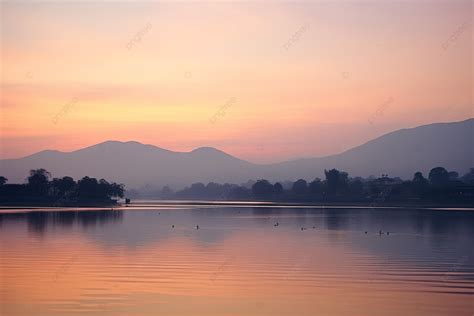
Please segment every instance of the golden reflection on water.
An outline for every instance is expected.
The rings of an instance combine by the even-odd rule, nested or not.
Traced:
[[[449,265],[414,265],[415,261],[428,258],[393,258],[361,249],[354,244],[355,238],[370,243],[385,243],[389,237],[349,230],[309,229],[302,231],[289,224],[276,228],[272,226],[264,227],[246,221],[237,223],[224,237],[206,242],[202,240],[222,228],[211,221],[206,225],[204,219],[192,214],[185,215],[175,229],[169,228],[174,216],[170,215],[162,222],[151,224],[150,215],[133,214],[108,227],[94,224],[83,230],[71,224],[66,227],[46,226],[44,234],[25,233],[24,227],[3,222],[1,234],[1,287],[2,315],[75,315],[79,314],[108,315],[428,315],[472,315],[474,293],[473,270],[463,273],[472,279],[457,279],[452,276],[461,271]],[[132,225],[143,222],[150,225],[141,226],[149,241],[134,244],[97,242],[110,235],[137,234]],[[197,230],[188,223],[197,218],[203,228]],[[157,238],[155,230],[165,231],[164,237]],[[125,229],[117,234],[113,226]],[[393,233],[390,238],[402,238]],[[225,221],[237,221],[226,217]]]

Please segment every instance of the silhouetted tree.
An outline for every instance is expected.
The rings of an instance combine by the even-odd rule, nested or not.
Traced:
[[[416,183],[419,182],[417,183],[422,183],[423,181],[423,183],[427,181],[424,177],[422,173],[423,172],[416,172],[414,175],[414,176],[412,181]]]
[[[369,194],[373,197],[373,196],[377,196],[383,191],[381,187],[379,186],[375,180],[370,180],[368,183],[368,190]]]
[[[425,194],[428,188],[428,182],[426,178],[425,179],[423,175],[421,172],[417,172],[414,174],[413,181],[412,179],[413,190],[415,194],[420,196]]]
[[[0,186],[5,185],[3,184],[7,183],[8,179],[6,177],[0,176]]]
[[[225,183],[221,188],[221,192],[220,192],[222,196],[224,196],[232,190],[237,187],[239,186],[235,184],[233,184]]]
[[[292,188],[292,192],[297,195],[302,195],[306,193],[307,191],[307,182],[303,179],[299,179],[293,184]]]
[[[449,180],[449,175],[446,169],[442,167],[436,167],[430,170],[429,177],[430,183],[435,186],[440,187],[445,185],[448,184]]]
[[[124,184],[110,183],[103,178],[98,181],[94,178],[84,177],[76,183],[72,177],[55,178],[49,181],[50,173],[44,169],[36,169],[30,171],[30,175],[27,179],[27,184],[11,184],[1,185],[0,195],[5,199],[12,201],[14,203],[22,202],[29,203],[47,203],[53,205],[65,205],[80,202],[105,202],[110,203],[112,197],[124,197]]]
[[[211,182],[207,184],[205,188],[207,198],[208,197],[215,197],[224,196],[224,195],[229,192],[224,192],[223,187],[221,184]]]
[[[311,194],[315,195],[317,194],[321,194],[323,190],[323,185],[320,179],[318,178],[316,178],[316,179],[309,183],[308,190],[310,193]]]
[[[110,183],[103,179],[97,180],[98,179],[88,177],[86,176],[77,182],[76,191],[78,198],[84,200],[100,200],[109,199],[113,197],[124,197],[124,188],[123,184]]]
[[[233,187],[230,191],[227,196],[228,199],[243,200],[248,200],[252,198],[252,195],[251,190],[242,186],[236,186],[238,187]]]
[[[110,183],[104,179],[100,179],[98,182],[98,186],[96,190],[97,190],[99,195],[102,196],[110,196],[112,192],[112,187]]]
[[[96,178],[91,178],[87,176],[79,180],[77,184],[77,194],[80,199],[98,199],[101,195],[98,189],[99,185],[99,183]]]
[[[327,184],[328,192],[329,194],[333,194],[340,193],[346,190],[348,185],[348,174],[345,172],[340,172],[340,171],[336,169],[332,169],[330,170],[325,170],[326,184]]]
[[[280,196],[283,192],[283,186],[278,182],[274,184],[274,193],[276,196]]]
[[[470,171],[464,175],[462,176],[461,180],[467,184],[474,184],[474,168],[470,168]]]
[[[27,183],[28,182],[27,186],[30,191],[32,195],[46,195],[48,191],[49,180],[50,176],[51,176],[49,172],[44,169],[33,169],[35,170],[30,170],[30,175],[27,179]]]
[[[68,192],[72,192],[76,185],[76,183],[73,178],[66,176],[62,178],[54,178],[51,182],[51,189],[54,196],[63,196]]]
[[[459,177],[459,176],[458,172],[454,171],[450,171],[449,173],[448,171],[448,177],[449,181],[457,181]]]
[[[205,195],[206,188],[204,184],[202,183],[193,183],[190,188],[191,194],[194,196],[201,196]]]
[[[327,170],[323,171],[325,172],[326,182],[328,189],[329,192],[332,193],[336,192],[338,186],[339,178],[339,171],[336,169],[332,169],[328,171]]]
[[[111,187],[109,191],[109,197],[117,197],[122,198],[124,197],[125,187],[123,184],[118,184],[114,182],[115,183],[110,184]]]
[[[268,182],[267,180],[261,179],[256,182],[252,187],[252,192],[255,197],[260,198],[269,198],[273,195],[274,191],[274,189],[273,185]]]
[[[349,190],[352,195],[357,196],[362,196],[364,192],[364,189],[362,181],[359,179],[358,179],[351,181],[349,184]]]

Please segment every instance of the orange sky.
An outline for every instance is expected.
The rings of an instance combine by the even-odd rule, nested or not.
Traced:
[[[0,158],[23,156],[44,149],[73,150],[107,140],[134,140],[178,151],[188,151],[201,146],[214,146],[237,156],[256,162],[267,162],[299,157],[336,153],[392,130],[434,122],[462,120],[473,116],[472,3],[468,1],[407,1],[287,3],[266,2],[237,3],[101,2],[65,2],[1,2],[1,63]]]

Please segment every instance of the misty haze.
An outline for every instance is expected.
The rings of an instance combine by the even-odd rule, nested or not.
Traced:
[[[0,316],[61,316],[84,315],[137,316],[157,315],[172,316],[306,316],[474,316],[474,196],[473,5],[471,0],[429,1],[420,0],[320,1],[163,1],[68,1],[5,0],[0,2]]]

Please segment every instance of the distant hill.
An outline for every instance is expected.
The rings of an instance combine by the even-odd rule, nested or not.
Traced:
[[[195,182],[220,182],[241,183],[251,179],[266,178],[272,181],[281,180],[312,179],[323,176],[324,169],[335,168],[347,171],[352,176],[365,176],[387,174],[404,178],[411,178],[414,172],[421,171],[426,174],[432,167],[441,166],[462,174],[474,165],[474,118],[460,122],[431,124],[409,129],[403,129],[382,136],[340,154],[318,158],[302,159],[274,164],[263,165],[255,164],[239,159],[214,148],[202,147],[189,152],[174,152],[154,146],[133,142],[109,141],[71,152],[63,152],[47,150],[23,158],[0,160],[0,174],[8,178],[10,183],[23,182],[31,168],[46,168],[55,178],[67,175],[77,178],[87,175],[126,184],[127,188],[140,188],[147,187],[160,188],[165,184],[177,189]]]
[[[335,168],[346,171],[353,176],[379,176],[383,173],[407,179],[411,179],[415,171],[421,171],[426,175],[434,166],[442,166],[451,171],[457,171],[461,174],[467,172],[469,168],[474,167],[474,118],[459,122],[431,124],[408,129],[402,129],[384,135],[340,154],[319,158],[302,159],[280,163],[271,166],[271,172],[267,175],[274,174],[278,179],[288,174],[304,178],[314,170],[322,175],[321,170]]]
[[[250,176],[250,171],[254,165],[248,162],[236,158],[216,149],[205,147],[196,149],[190,152],[174,152],[150,145],[146,145],[136,142],[105,141],[106,142],[68,153],[48,150],[40,152],[24,158],[3,160],[0,161],[0,174],[8,178],[10,182],[22,181],[26,178],[28,170],[41,167],[51,172],[54,177],[68,175],[76,178],[88,175],[93,177],[110,179],[112,181],[124,183],[129,188],[138,188],[149,185],[155,187],[165,185],[176,187],[199,181],[228,181],[234,175],[240,175],[244,173]]]

